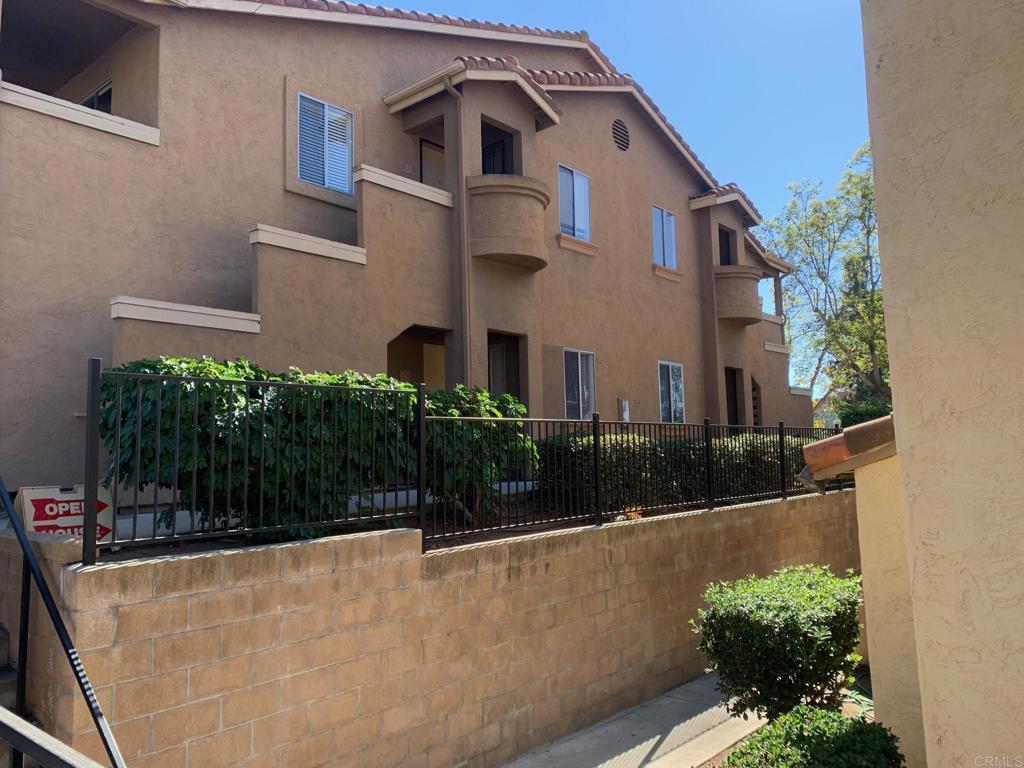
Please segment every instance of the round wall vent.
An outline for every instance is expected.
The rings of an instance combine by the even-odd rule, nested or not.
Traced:
[[[630,143],[630,138],[629,131],[625,123],[620,119],[615,119],[612,124],[612,133],[613,139],[616,145],[620,150],[624,151],[628,150]]]

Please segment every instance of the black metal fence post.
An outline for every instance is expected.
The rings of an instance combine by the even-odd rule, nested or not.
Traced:
[[[421,534],[422,546],[425,551],[426,545],[426,508],[425,504],[426,486],[426,454],[427,436],[426,405],[425,401],[426,393],[426,383],[418,383],[417,388],[416,417],[417,427],[417,512]]]
[[[89,358],[87,369],[86,438],[85,453],[84,494],[83,546],[82,561],[84,565],[92,565],[96,563],[97,522],[97,510],[99,475],[99,421],[101,360],[97,358]],[[114,515],[116,519],[116,509]]]
[[[704,453],[706,496],[708,509],[713,509],[715,505],[715,493],[713,473],[712,446],[712,435],[710,418],[705,417],[703,422],[704,428]]]
[[[15,713],[22,718],[27,718],[27,673],[31,596],[31,568],[28,560],[23,554],[22,561],[21,592],[20,599],[20,620],[18,638],[18,647]],[[23,754],[18,750],[12,748],[10,764],[11,768],[23,768]]]
[[[785,425],[784,421],[780,421],[778,426],[779,432],[778,448],[779,462],[779,469],[780,491],[782,499],[786,499],[788,495],[788,482],[786,462],[785,439]]]
[[[600,435],[601,429],[599,413],[595,412],[592,415],[593,457],[595,525],[603,525],[603,502],[601,490],[601,446]]]

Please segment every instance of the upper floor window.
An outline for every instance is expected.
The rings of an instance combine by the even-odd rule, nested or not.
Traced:
[[[657,206],[652,206],[652,224],[653,258],[654,264],[675,270],[677,266],[676,251],[676,234],[675,215]]]
[[[718,231],[720,265],[725,266],[737,264],[735,249],[734,245],[735,233],[730,229],[723,226],[719,226]]]
[[[565,404],[566,418],[571,420],[590,419],[595,409],[595,353],[569,349],[564,349]]]
[[[350,112],[303,94],[298,94],[298,177],[302,181],[350,194],[352,193],[352,166],[353,120]]]
[[[81,106],[111,114],[112,108],[112,82],[108,81],[80,102]]]
[[[683,368],[680,363],[661,361],[659,365],[659,388],[661,421],[665,423],[684,423],[685,419],[684,396]]]
[[[590,210],[589,177],[584,174],[559,164],[559,198],[560,230],[562,234],[586,241],[590,241]]]

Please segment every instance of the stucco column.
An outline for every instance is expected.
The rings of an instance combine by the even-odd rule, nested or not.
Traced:
[[[1020,4],[988,0],[862,0],[869,113],[897,444],[901,464],[923,718],[928,766],[1018,765],[1024,758],[1024,445],[1024,360],[1020,331],[1024,294],[1024,265],[1018,253],[1024,233],[1024,23]]]
[[[700,280],[702,301],[701,308],[701,335],[705,400],[704,415],[714,422],[720,422],[722,411],[722,375],[719,351],[717,307],[714,274],[716,239],[714,235],[715,222],[712,213],[714,207],[705,207],[694,212],[693,216],[698,237],[698,249],[700,265]]]

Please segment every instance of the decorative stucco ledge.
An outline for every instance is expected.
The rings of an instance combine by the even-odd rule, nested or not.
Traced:
[[[160,132],[158,128],[102,112],[7,82],[1,82],[0,87],[0,103],[8,104],[42,114],[155,146],[160,145]]]
[[[261,316],[257,314],[200,306],[190,305],[124,296],[115,296],[110,301],[111,319],[134,319],[171,324],[192,326],[250,333],[261,333]]]
[[[256,224],[249,234],[249,244],[265,244],[303,253],[341,260],[363,265],[366,265],[366,249],[356,246],[262,224]]]
[[[764,350],[784,354],[790,354],[790,348],[784,344],[778,344],[773,342],[765,341],[764,344]]]
[[[450,208],[454,206],[452,193],[375,167],[362,164],[356,170],[354,176],[355,182],[367,182],[391,189]]]
[[[812,388],[807,387],[790,386],[790,394],[799,396],[812,397]]]

